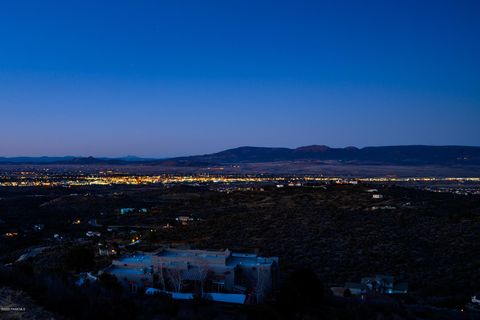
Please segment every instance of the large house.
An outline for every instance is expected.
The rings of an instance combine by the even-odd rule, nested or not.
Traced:
[[[357,283],[353,282],[349,282],[345,283],[344,287],[332,287],[331,289],[334,295],[341,296],[345,296],[345,292],[347,288],[351,295],[358,296],[363,296],[369,293],[376,293],[393,295],[398,294],[404,294],[408,293],[408,283],[404,282],[398,283],[394,281],[394,277],[389,275],[382,275],[378,274],[373,277],[365,277],[361,279],[361,282]]]
[[[274,257],[268,258],[260,257],[255,254],[234,253],[228,250],[220,251],[194,250],[162,249],[156,252],[138,252],[113,261],[111,266],[103,271],[113,274],[124,285],[134,291],[143,288],[154,287],[173,292],[182,292],[201,293],[212,292],[239,293],[251,296],[256,301],[261,301],[276,287],[278,274],[278,258]]]
[[[369,289],[369,290],[381,293],[392,294],[406,294],[408,291],[408,283],[404,282],[396,283],[393,276],[387,275],[375,275],[375,277],[366,277],[361,279],[361,283],[366,285]]]

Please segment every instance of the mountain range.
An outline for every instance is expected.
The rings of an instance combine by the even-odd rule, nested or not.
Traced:
[[[322,145],[313,145],[296,148],[241,147],[210,154],[162,159],[148,159],[131,156],[115,158],[74,157],[70,156],[62,157],[16,157],[12,158],[0,157],[0,164],[30,164],[95,165],[150,165],[173,166],[189,166],[196,167],[228,164],[273,162],[286,161],[315,161],[336,162],[352,164],[401,165],[434,165],[457,166],[480,165],[480,147],[462,146],[427,146],[423,145],[401,146],[387,146],[358,148],[354,147],[334,148]]]

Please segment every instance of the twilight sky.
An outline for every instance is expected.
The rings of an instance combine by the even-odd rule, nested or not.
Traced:
[[[141,156],[170,156],[207,153],[244,145],[293,147],[312,144],[339,146],[356,145],[436,144],[480,145],[480,0],[454,0],[302,1],[220,0],[216,1],[102,0],[56,1],[0,1],[0,156],[45,155],[120,156],[130,154]]]

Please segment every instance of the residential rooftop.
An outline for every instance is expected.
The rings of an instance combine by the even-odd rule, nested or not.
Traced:
[[[106,272],[120,276],[125,275],[123,276],[134,275],[143,275],[147,272],[145,268],[124,268],[113,265],[112,265],[103,270]]]
[[[147,254],[143,253],[135,253],[133,254],[121,257],[118,260],[120,263],[131,264],[139,263],[146,264],[151,262],[151,256]]]

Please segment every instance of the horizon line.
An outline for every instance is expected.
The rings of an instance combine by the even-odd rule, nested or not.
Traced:
[[[208,153],[199,153],[186,155],[164,156],[140,156],[133,154],[121,155],[117,156],[97,155],[62,155],[9,155],[4,156],[0,154],[0,159],[30,158],[77,158],[75,159],[84,158],[109,159],[111,160],[127,158],[137,158],[143,160],[159,160],[183,157],[197,156],[218,153],[220,152],[242,148],[253,148],[290,149],[294,150],[299,148],[308,147],[325,147],[333,149],[337,149],[356,148],[360,150],[366,148],[389,147],[455,147],[478,148],[480,147],[480,145],[472,145],[450,144],[442,145],[444,144],[414,144],[382,145],[370,145],[359,147],[351,145],[342,147],[331,146],[320,144],[311,144],[309,145],[302,145],[298,147],[267,146],[259,146],[245,145],[236,147],[232,147]]]

